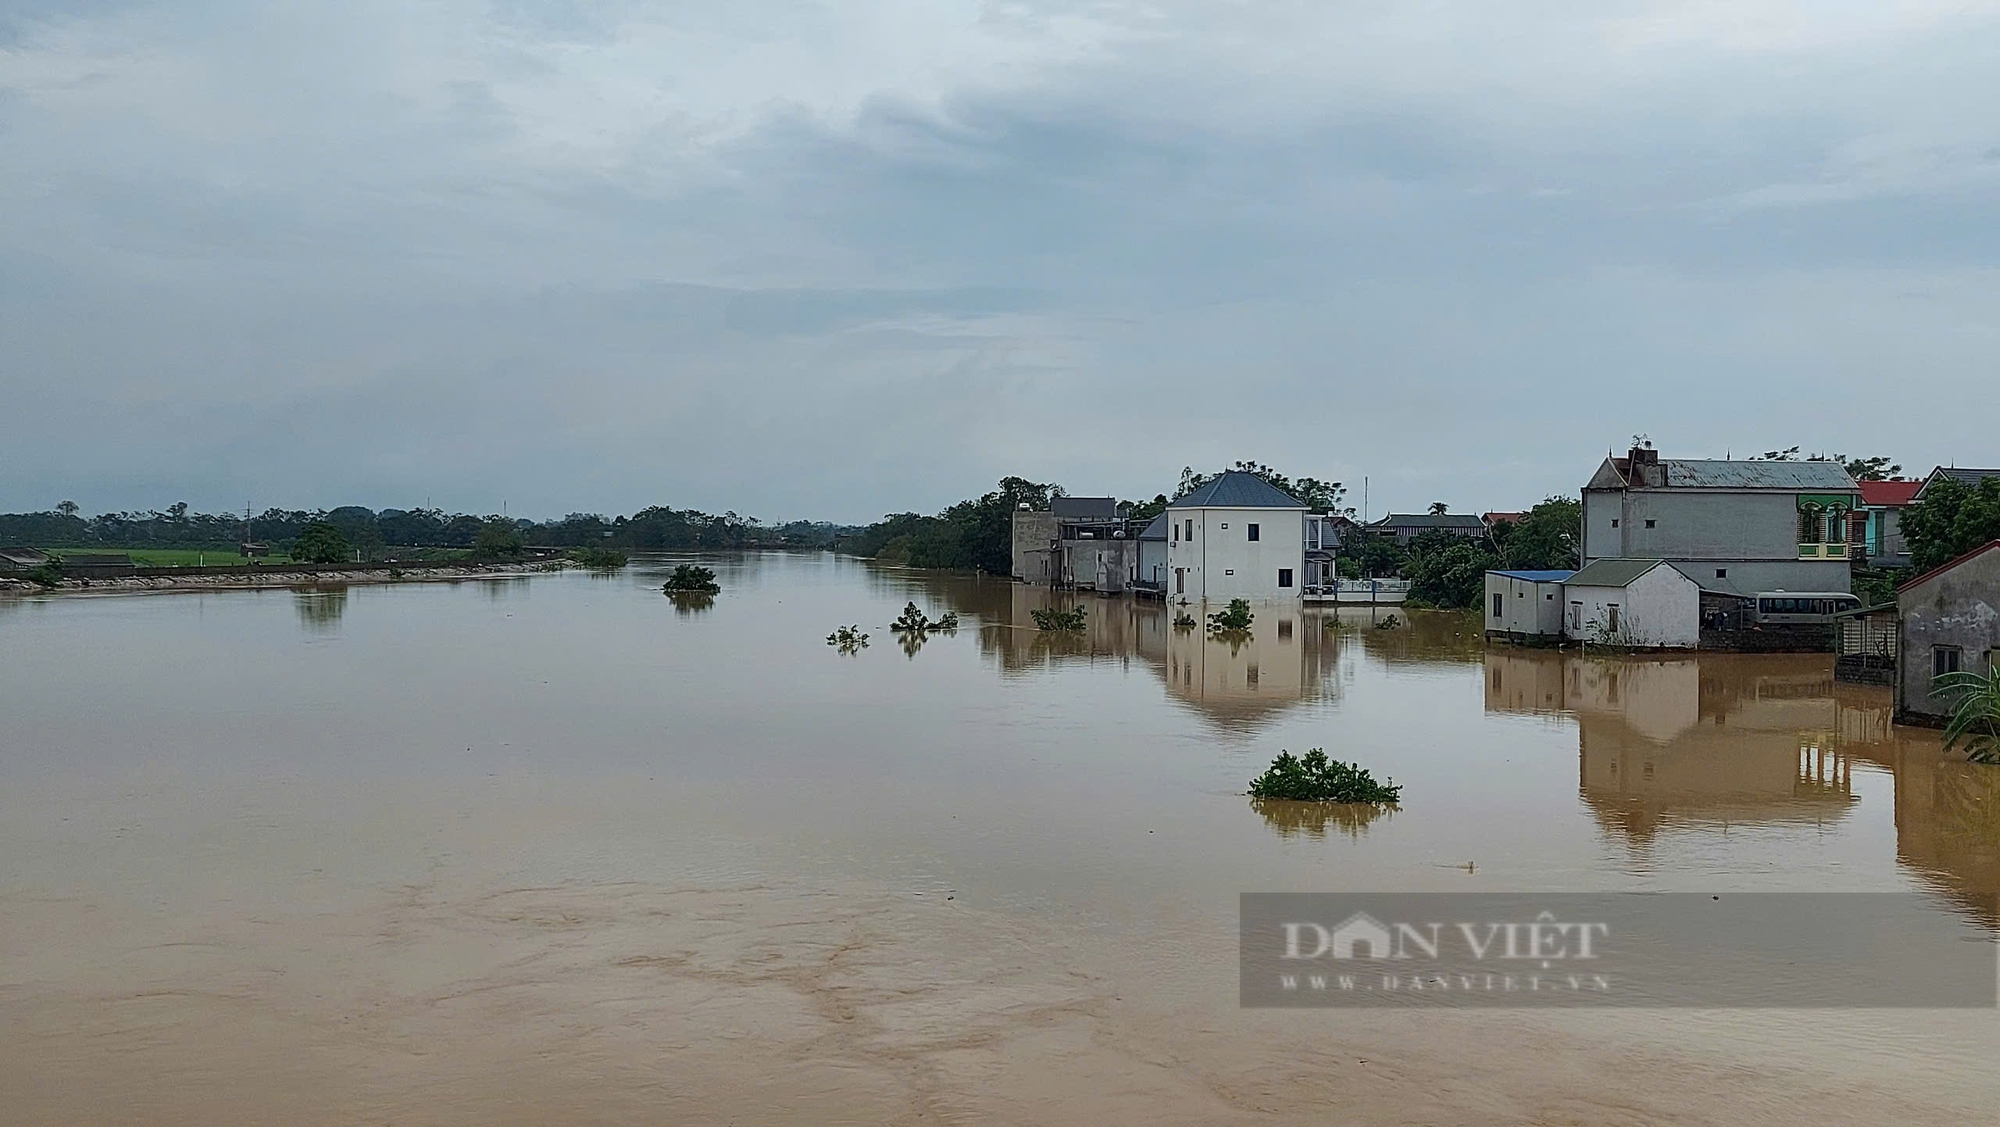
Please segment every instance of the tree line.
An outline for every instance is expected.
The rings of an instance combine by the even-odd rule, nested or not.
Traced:
[[[577,512],[549,521],[447,512],[433,508],[374,510],[360,505],[321,510],[269,509],[254,515],[193,513],[185,502],[161,510],[116,512],[86,518],[75,503],[66,501],[45,512],[0,514],[0,546],[71,548],[223,547],[249,541],[288,550],[313,528],[312,546],[331,543],[316,526],[328,527],[350,551],[359,550],[366,558],[387,547],[470,549],[501,544],[567,547],[599,546],[626,551],[645,551],[790,547],[829,548],[853,527],[802,520],[772,526],[730,511],[720,515],[655,506],[625,517]]]

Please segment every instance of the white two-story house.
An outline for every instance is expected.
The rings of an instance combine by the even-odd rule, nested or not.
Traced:
[[[1254,474],[1232,470],[1171,503],[1167,510],[1167,597],[1174,601],[1221,603],[1240,597],[1256,604],[1300,600],[1303,582],[1306,505]]]

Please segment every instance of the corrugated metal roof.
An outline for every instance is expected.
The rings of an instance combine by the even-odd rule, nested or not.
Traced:
[[[1112,497],[1058,497],[1051,500],[1051,510],[1059,519],[1118,520],[1117,501]]]
[[[1576,572],[1569,570],[1495,570],[1489,573],[1531,582],[1561,582],[1569,580]]]
[[[1775,489],[1854,492],[1857,484],[1839,463],[1821,461],[1748,461],[1697,459],[1660,459],[1667,487]]]
[[[1218,507],[1234,508],[1274,508],[1305,509],[1306,505],[1254,474],[1241,471],[1226,471],[1213,481],[1170,503],[1170,508]]]
[[[1570,576],[1566,582],[1573,586],[1623,587],[1657,567],[1664,565],[1667,561],[1655,559],[1607,558],[1592,562]]]
[[[1482,530],[1486,527],[1479,517],[1468,514],[1390,514],[1369,526],[1379,528],[1477,528]]]

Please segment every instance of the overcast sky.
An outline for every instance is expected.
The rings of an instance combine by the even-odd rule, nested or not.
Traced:
[[[542,516],[658,505],[852,521],[942,506],[1013,474],[1131,498],[1171,489],[1180,470],[1255,457],[1291,474],[1370,482],[1370,509],[1513,509],[1580,486],[1606,451],[1645,431],[1668,456],[1739,456],[1775,446],[1894,456],[1910,469],[2000,462],[2000,0],[1325,0],[977,3],[972,0],[339,0],[0,0],[0,509],[165,507],[435,506]]]

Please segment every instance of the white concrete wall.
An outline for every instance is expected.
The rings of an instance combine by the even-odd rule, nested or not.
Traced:
[[[1670,566],[1659,566],[1623,588],[1565,584],[1562,601],[1564,608],[1563,633],[1574,640],[1618,646],[1692,648],[1698,645],[1700,621],[1699,586]],[[1614,632],[1610,626],[1612,605],[1618,606],[1618,626]],[[1577,618],[1579,604],[1581,612],[1580,629]]]
[[[1171,598],[1213,603],[1242,598],[1254,603],[1299,601],[1304,583],[1304,509],[1177,508],[1167,510],[1172,527],[1168,542],[1167,594]],[[1282,589],[1278,584],[1280,568],[1291,570],[1291,587]],[[1250,524],[1259,525],[1259,540],[1247,539]],[[1185,572],[1185,592],[1177,588],[1176,571]]]
[[[1486,631],[1555,637],[1562,635],[1563,584],[1555,582],[1536,582],[1489,572],[1486,577],[1486,596],[1483,609]],[[1495,598],[1500,600],[1500,614],[1495,614]]]

